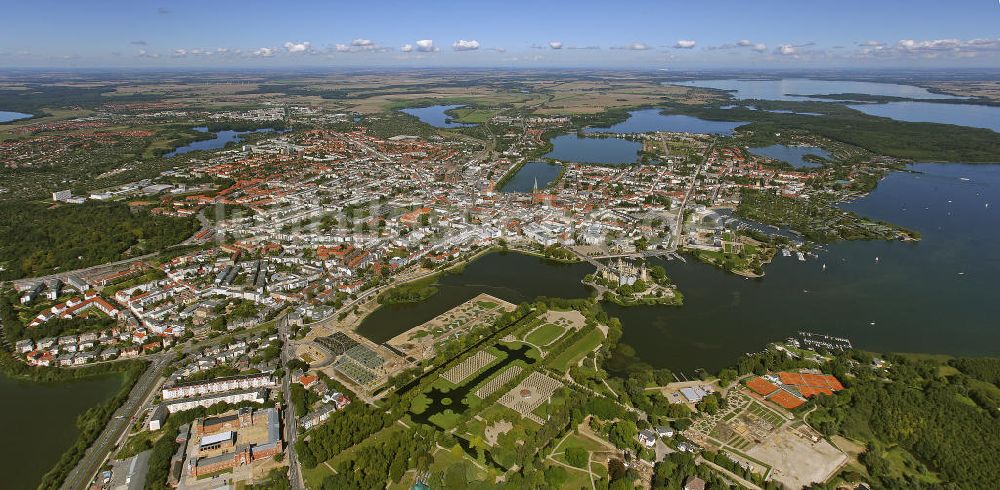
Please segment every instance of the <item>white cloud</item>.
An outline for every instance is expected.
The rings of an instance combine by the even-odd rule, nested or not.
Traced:
[[[368,39],[359,38],[352,41],[351,45],[357,47],[374,47],[374,42]]]
[[[742,39],[737,42],[736,45],[740,47],[750,47],[754,45],[754,43],[750,40],[746,39]]]
[[[283,43],[284,48],[290,53],[301,53],[309,51],[311,46],[311,42],[306,41],[298,43],[290,42]]]
[[[143,49],[139,49],[136,56],[142,58],[151,58],[155,59],[160,57],[160,54],[156,53],[148,53],[147,50]]]
[[[928,58],[951,56],[962,58],[971,58],[986,54],[1000,54],[1000,38],[996,39],[981,38],[966,40],[952,39],[921,40],[905,39],[899,41],[893,46],[866,47],[859,52],[863,55],[870,56],[916,56]]]
[[[188,51],[185,49],[175,49],[172,55],[172,57],[185,57],[188,55]]]
[[[422,39],[415,42],[417,50],[423,52],[431,52],[439,50],[434,45],[433,40],[427,39]]]
[[[459,40],[452,43],[452,48],[457,51],[461,51],[478,50],[481,44],[476,40]]]
[[[773,53],[785,56],[795,55],[797,52],[796,47],[790,44],[779,44]]]
[[[339,44],[339,43],[334,46],[335,51],[340,52],[346,52],[350,51],[350,46],[349,46],[345,44]]]
[[[275,53],[275,49],[271,48],[263,47],[264,48],[259,48],[253,51],[252,55],[259,57],[272,57]]]
[[[562,49],[563,45],[563,43],[559,41],[550,41],[548,44],[551,49]]]
[[[879,41],[873,40],[870,40],[859,43],[859,46],[877,48],[885,46],[885,43]]]
[[[400,51],[408,53],[412,51],[413,51],[414,48],[412,44],[405,44],[401,46]]]
[[[679,49],[690,49],[696,46],[696,41],[692,40],[678,40],[673,46],[674,48]]]
[[[767,45],[763,43],[756,43],[751,48],[753,51],[762,53],[767,51]]]
[[[647,45],[647,44],[639,42],[633,42],[627,46],[627,49],[632,50],[647,50],[651,48]]]

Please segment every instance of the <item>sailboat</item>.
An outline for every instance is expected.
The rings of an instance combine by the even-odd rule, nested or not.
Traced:
[[[877,255],[875,258],[875,262],[879,262],[879,258]]]

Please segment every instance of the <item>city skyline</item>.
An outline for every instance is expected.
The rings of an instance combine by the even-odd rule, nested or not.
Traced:
[[[538,6],[528,2],[461,3],[445,2],[367,4],[308,1],[290,5],[253,3],[215,2],[211,11],[194,2],[110,2],[94,5],[41,2],[21,3],[7,7],[8,18],[17,20],[0,33],[0,67],[140,67],[444,67],[448,66],[714,68],[771,67],[775,68],[992,67],[1000,58],[1000,35],[996,28],[1000,5],[991,1],[948,3],[927,1],[837,2],[800,9],[788,1],[691,3],[687,2],[634,2],[616,9],[603,2],[547,3]]]

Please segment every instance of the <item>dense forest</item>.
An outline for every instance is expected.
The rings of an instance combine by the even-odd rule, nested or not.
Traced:
[[[8,202],[0,205],[0,263],[6,270],[0,271],[0,280],[6,280],[41,275],[60,270],[71,270],[153,252],[183,241],[197,230],[197,223],[193,218],[185,219],[156,215],[140,210],[132,210],[123,203],[88,202],[80,205],[50,206],[38,203]]]
[[[741,127],[757,135],[805,132],[853,145],[878,154],[920,161],[975,162],[996,162],[1000,157],[1000,135],[988,129],[924,122],[908,122],[873,116],[835,103],[776,101],[754,100],[753,105],[762,110],[750,110],[742,106],[730,109],[682,104],[670,104],[672,112],[686,114],[710,120],[735,121],[751,121],[749,125]],[[789,111],[823,113],[823,117],[791,113],[768,112],[775,109]]]
[[[1000,482],[1000,468],[995,464],[1000,456],[1000,388],[987,380],[996,380],[1000,373],[1000,359],[957,359],[950,365],[942,361],[919,359],[903,356],[888,356],[892,365],[885,380],[872,374],[858,376],[846,390],[834,397],[818,397],[815,402],[818,408],[808,419],[827,435],[838,433],[867,444],[868,449],[860,458],[876,488],[918,488],[934,486],[953,488],[985,488]]]

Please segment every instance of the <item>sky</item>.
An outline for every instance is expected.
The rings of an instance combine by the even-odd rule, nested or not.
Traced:
[[[432,67],[439,66],[708,68],[878,68],[1000,67],[1000,0],[735,0],[639,1],[485,0],[441,1],[227,0],[172,1],[120,0],[11,0],[4,2],[0,33],[0,67],[204,67]]]

